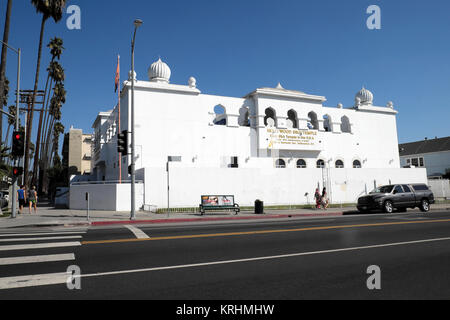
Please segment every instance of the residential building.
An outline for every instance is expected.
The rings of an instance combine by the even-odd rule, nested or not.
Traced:
[[[427,138],[421,141],[403,144],[399,144],[401,167],[407,167],[426,168],[428,177],[440,177],[447,173],[445,172],[450,169],[450,137],[440,138],[430,139]]]

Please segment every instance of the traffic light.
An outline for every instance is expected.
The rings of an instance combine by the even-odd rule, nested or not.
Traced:
[[[117,151],[123,155],[121,156],[127,155],[128,153],[128,132],[125,130],[118,134],[117,145]]]
[[[18,131],[17,131],[13,133],[12,153],[13,158],[14,157],[23,157],[25,153],[24,149],[25,145],[25,136],[24,132]]]
[[[13,176],[15,177],[19,177],[23,175],[24,169],[21,167],[14,167],[13,170]]]

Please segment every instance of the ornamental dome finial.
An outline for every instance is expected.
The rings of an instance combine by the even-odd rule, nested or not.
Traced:
[[[355,99],[355,101],[357,101],[359,97],[359,101],[361,105],[372,105],[374,96],[373,96],[372,92],[371,92],[364,87],[356,94]]]
[[[149,77],[150,81],[154,82],[163,83],[169,83],[171,75],[171,71],[168,65],[161,60],[161,58],[159,58],[159,60],[152,64],[149,69],[148,72]]]

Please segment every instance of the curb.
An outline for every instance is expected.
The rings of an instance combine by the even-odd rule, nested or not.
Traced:
[[[301,217],[316,217],[337,216],[341,216],[345,214],[342,212],[335,212],[333,213],[311,214],[293,214],[267,215],[244,217],[223,217],[195,218],[189,218],[169,219],[147,220],[135,220],[107,221],[103,221],[91,222],[92,227],[93,226],[122,225],[123,224],[164,224],[175,223],[198,222],[204,222],[225,221],[248,220],[280,219],[285,219]]]

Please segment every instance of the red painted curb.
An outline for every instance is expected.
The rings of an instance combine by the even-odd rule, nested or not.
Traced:
[[[310,214],[296,214],[268,215],[244,217],[217,217],[197,218],[169,219],[147,220],[138,220],[130,221],[132,220],[110,221],[99,221],[90,223],[93,226],[117,225],[126,224],[167,224],[172,223],[195,222],[201,222],[222,221],[245,220],[251,220],[274,219],[288,218],[305,217],[314,217],[337,216],[342,216],[344,212],[338,212],[334,213]]]

